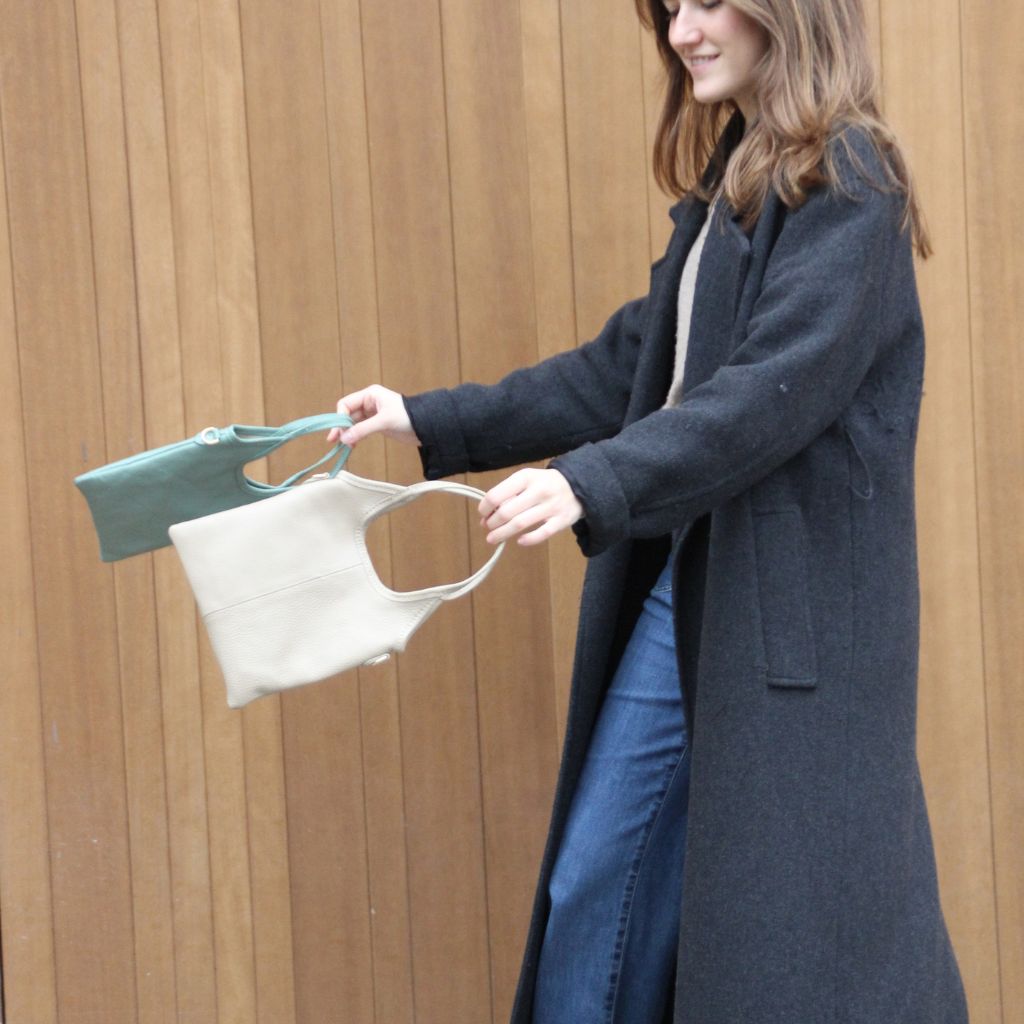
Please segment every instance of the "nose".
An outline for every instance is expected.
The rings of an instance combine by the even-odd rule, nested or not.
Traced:
[[[677,52],[688,51],[701,43],[703,37],[700,29],[693,25],[682,5],[669,27],[668,40],[670,44]]]

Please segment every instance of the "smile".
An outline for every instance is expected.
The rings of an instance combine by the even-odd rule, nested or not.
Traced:
[[[711,56],[701,56],[688,58],[686,62],[688,66],[692,68],[705,66],[710,63],[718,57],[718,55]]]

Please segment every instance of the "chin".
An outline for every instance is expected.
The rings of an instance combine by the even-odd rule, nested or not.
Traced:
[[[693,96],[696,101],[702,104],[709,104],[723,102],[731,98],[727,95],[713,90],[702,90],[700,91],[694,90]]]

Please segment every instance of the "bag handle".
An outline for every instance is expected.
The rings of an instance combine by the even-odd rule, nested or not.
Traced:
[[[351,452],[351,447],[339,442],[319,459],[309,466],[296,472],[276,487],[280,489],[285,489],[290,487],[307,474],[337,456],[337,460],[327,473],[330,478],[335,478],[346,462]],[[339,426],[350,426],[350,424],[339,424]]]
[[[469,498],[484,498],[484,492],[471,486],[449,481],[423,481],[403,488],[394,495],[386,500],[374,510],[373,518],[403,506],[413,501],[425,493],[439,491],[463,495]],[[419,593],[434,593],[443,600],[452,600],[464,595],[480,584],[492,570],[507,543],[503,540],[497,547],[490,559],[479,569],[463,581],[438,586]]]
[[[354,425],[351,416],[339,413],[324,413],[300,418],[278,427],[234,425],[224,430],[209,427],[200,432],[198,439],[206,444],[215,444],[227,438],[245,445],[261,444],[259,450],[247,456],[246,461],[253,461],[267,456],[285,444],[301,436],[338,427],[343,429]],[[247,483],[261,491],[279,492],[288,489],[303,477],[332,459],[337,459],[326,474],[333,479],[343,467],[351,451],[351,447],[340,442],[309,466],[293,474],[280,484],[275,485],[246,479]]]

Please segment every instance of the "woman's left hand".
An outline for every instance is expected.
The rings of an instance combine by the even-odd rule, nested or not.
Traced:
[[[519,538],[518,543],[525,546],[540,543],[583,517],[585,511],[563,475],[557,469],[536,469],[529,468],[517,471],[485,493],[478,507],[481,518],[480,522],[490,531],[486,538],[488,543],[497,544],[533,527],[532,531]]]

